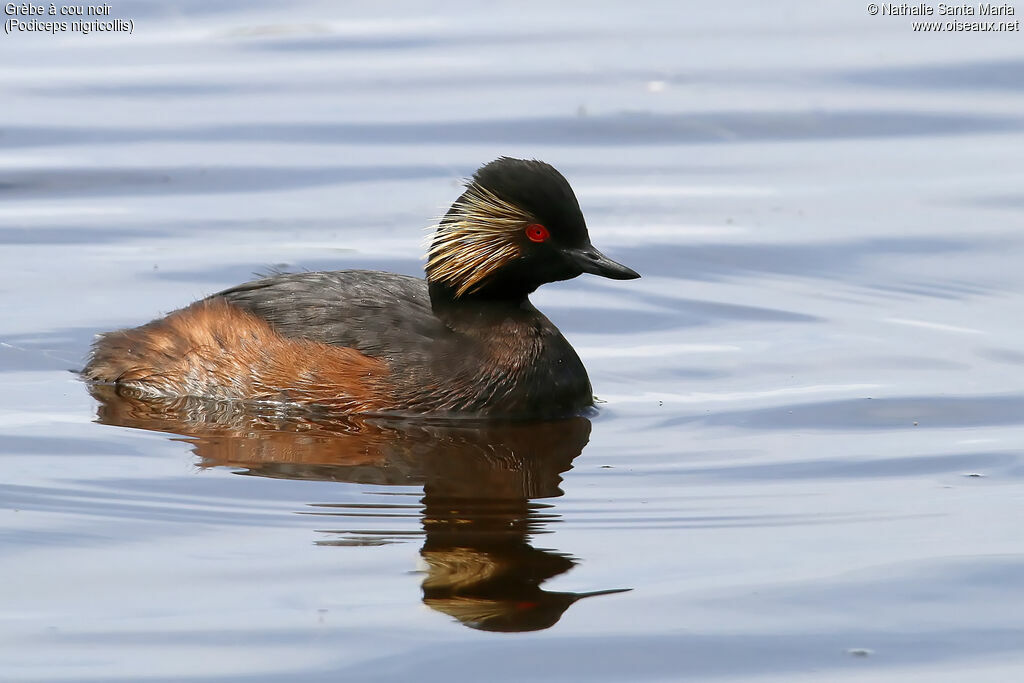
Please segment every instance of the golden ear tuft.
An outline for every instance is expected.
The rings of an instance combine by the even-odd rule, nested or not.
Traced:
[[[466,192],[454,203],[452,214],[438,226],[428,252],[426,269],[428,281],[448,283],[456,289],[456,297],[479,289],[491,274],[521,255],[521,248],[517,237],[525,225],[535,222],[534,217],[513,204],[504,200],[477,183],[469,183]]]

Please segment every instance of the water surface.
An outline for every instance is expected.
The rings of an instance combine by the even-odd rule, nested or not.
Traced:
[[[1024,562],[1018,520],[1024,493],[1024,336],[1021,329],[1024,183],[1024,51],[1016,34],[914,35],[906,21],[838,3],[687,7],[502,6],[483,13],[471,4],[368,6],[179,3],[165,7],[130,1],[113,9],[137,23],[134,35],[4,36],[0,77],[0,434],[1,678],[20,681],[537,680],[1012,680],[1024,669]],[[474,167],[501,154],[547,159],[567,175],[579,195],[595,245],[645,276],[630,283],[587,277],[543,288],[533,300],[577,346],[602,402],[596,415],[562,423],[509,426],[423,424],[243,415],[186,404],[148,405],[90,392],[74,376],[94,333],[141,322],[269,269],[373,268],[419,274],[423,228],[444,211]]]

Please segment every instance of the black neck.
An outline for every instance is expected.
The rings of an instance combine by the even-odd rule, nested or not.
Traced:
[[[512,293],[493,288],[486,288],[478,292],[466,293],[461,296],[456,296],[456,289],[447,283],[428,281],[428,288],[432,309],[436,315],[444,319],[457,318],[468,316],[478,318],[482,316],[503,318],[511,310],[531,309],[527,293]]]

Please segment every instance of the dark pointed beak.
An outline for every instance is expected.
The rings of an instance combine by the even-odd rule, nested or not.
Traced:
[[[634,589],[628,588],[622,588],[618,589],[609,589],[593,591],[581,593],[576,593],[574,597],[574,601],[589,597],[612,594],[632,591]]]
[[[633,270],[607,257],[590,244],[582,249],[572,250],[568,253],[573,262],[585,272],[617,280],[626,280],[640,278],[639,274]]]

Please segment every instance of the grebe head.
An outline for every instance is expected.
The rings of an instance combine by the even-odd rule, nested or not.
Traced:
[[[502,157],[481,167],[467,184],[465,192],[456,200],[436,229],[427,257],[426,274],[431,284],[443,286],[456,298],[473,295],[488,298],[509,298],[524,297],[544,283],[573,278],[585,272],[615,279],[632,279],[640,277],[635,271],[606,257],[591,244],[585,221],[569,182],[555,169],[545,162]]]

